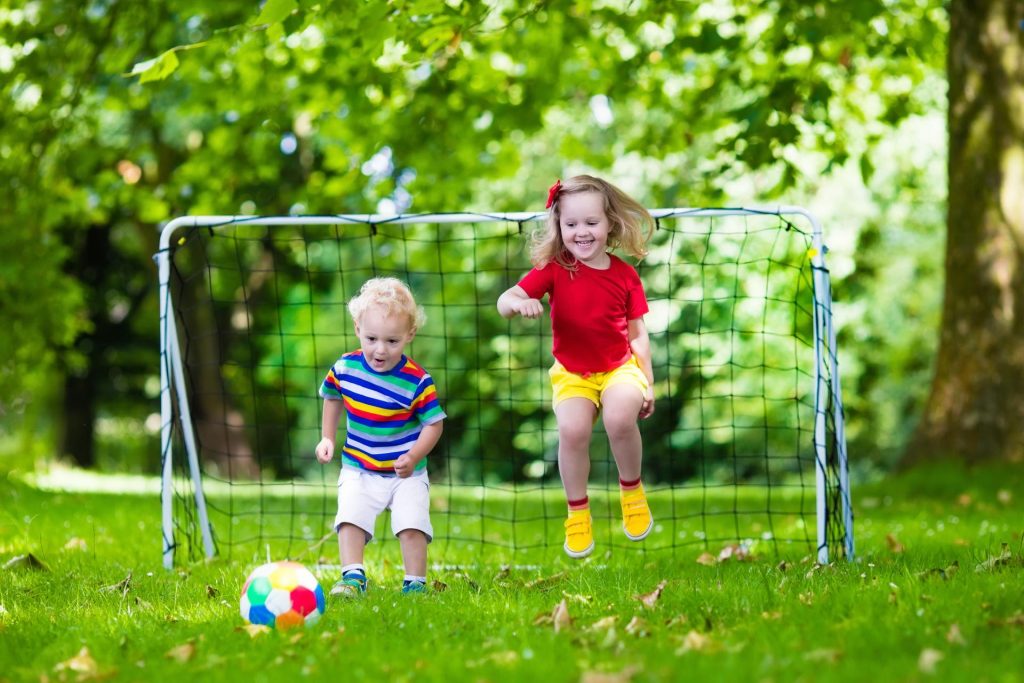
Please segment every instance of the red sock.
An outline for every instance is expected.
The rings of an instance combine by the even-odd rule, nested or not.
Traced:
[[[631,481],[626,481],[620,478],[619,482],[621,490],[632,490],[638,488],[641,484],[641,478]]]
[[[589,508],[589,496],[585,496],[578,500],[568,500],[568,508],[570,511],[575,510],[580,510]]]

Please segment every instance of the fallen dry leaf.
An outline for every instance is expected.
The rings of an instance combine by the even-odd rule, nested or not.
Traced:
[[[559,581],[566,576],[566,572],[562,571],[548,577],[541,577],[525,584],[523,588],[530,589],[537,589],[544,588]]]
[[[255,638],[259,636],[271,632],[270,626],[254,624],[247,624],[239,627],[235,630],[247,632],[251,638]]]
[[[935,674],[937,663],[944,658],[944,654],[940,651],[930,648],[926,648],[919,654],[918,667],[921,672],[927,674]]]
[[[590,626],[590,630],[605,630],[614,627],[618,620],[618,616],[614,615],[606,616],[600,619]]]
[[[947,632],[946,639],[950,644],[959,645],[966,645],[966,642],[957,623],[953,623]]]
[[[448,586],[446,583],[436,579],[432,580],[432,590],[435,592],[443,592],[447,590]]]
[[[706,566],[713,566],[717,564],[717,560],[715,556],[706,551],[700,554],[696,559],[696,563]]]
[[[83,551],[87,550],[87,543],[82,539],[78,537],[73,537],[67,541],[63,547],[66,550],[78,550]]]
[[[743,544],[731,544],[722,548],[717,557],[718,561],[722,562],[727,560],[734,559],[738,561],[742,561],[750,559],[750,555],[749,548]]]
[[[631,665],[618,672],[604,672],[588,671],[583,673],[579,683],[629,683],[639,670],[638,667]]]
[[[836,663],[841,659],[843,655],[842,651],[829,648],[823,648],[821,649],[811,650],[804,654],[804,659],[808,661],[832,663]]]
[[[79,652],[74,657],[59,663],[54,667],[54,671],[58,672],[69,671],[76,673],[81,677],[88,677],[95,676],[98,671],[98,665],[87,648],[83,646]]]
[[[35,556],[31,553],[17,556],[12,558],[3,565],[4,570],[24,569],[44,571],[49,571],[49,568]]]
[[[667,583],[667,580],[662,580],[651,593],[633,596],[636,599],[640,600],[647,609],[653,609],[657,602]]]
[[[644,620],[637,616],[634,616],[625,628],[626,632],[637,637],[646,637],[650,635],[650,631],[649,624]]]
[[[988,621],[988,624],[992,626],[1024,626],[1024,612],[1019,611],[1004,619],[997,619],[993,618]]]
[[[131,588],[132,579],[132,575],[130,571],[129,574],[121,581],[115,584],[103,587],[99,589],[102,592],[120,592],[124,598]]]
[[[552,613],[552,622],[556,633],[571,626],[571,619],[565,598],[556,605]]]
[[[964,507],[968,506],[974,501],[971,495],[967,493],[963,493],[958,496],[957,501],[958,504]]]
[[[1008,490],[1002,489],[997,492],[997,499],[1001,504],[1005,505],[1009,505],[1012,501],[1012,493]]]
[[[982,572],[989,571],[1000,565],[1006,564],[1012,559],[1012,555],[1007,543],[1002,543],[1002,551],[999,555],[991,557],[977,565],[975,569],[976,572]]]
[[[164,654],[165,658],[171,659],[179,663],[187,663],[193,659],[196,653],[196,646],[193,641],[189,641],[181,645],[175,647]]]
[[[219,596],[220,592],[218,589],[211,585],[207,584],[206,587],[206,594],[209,599],[215,598]]]
[[[677,650],[677,654],[682,654],[691,651],[700,651],[706,649],[710,646],[712,641],[709,637],[694,630],[690,630],[683,638],[682,646]]]
[[[888,549],[892,552],[897,554],[905,552],[905,546],[897,540],[895,536],[891,533],[888,533],[885,538]]]

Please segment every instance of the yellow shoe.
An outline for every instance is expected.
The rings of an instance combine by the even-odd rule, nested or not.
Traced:
[[[594,544],[591,511],[587,508],[579,510],[569,510],[568,517],[564,524],[566,537],[564,549],[569,556],[575,558],[584,558],[594,550]]]
[[[637,541],[644,539],[649,533],[653,525],[653,519],[642,484],[638,488],[627,491],[620,491],[620,496],[623,519],[623,529],[625,534],[630,540]]]

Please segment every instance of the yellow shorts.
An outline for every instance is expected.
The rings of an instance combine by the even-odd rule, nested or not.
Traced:
[[[587,398],[600,410],[603,392],[615,384],[626,384],[635,386],[644,396],[650,384],[640,367],[636,357],[632,356],[626,363],[610,371],[597,373],[590,373],[585,376],[568,371],[561,363],[557,362],[548,370],[552,385],[553,407],[570,398]]]

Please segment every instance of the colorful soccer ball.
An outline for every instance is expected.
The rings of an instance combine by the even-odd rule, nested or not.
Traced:
[[[242,617],[249,623],[277,628],[282,630],[315,623],[325,610],[325,598],[323,590],[315,576],[300,563],[285,561],[263,564],[250,573],[241,592],[240,609]]]

